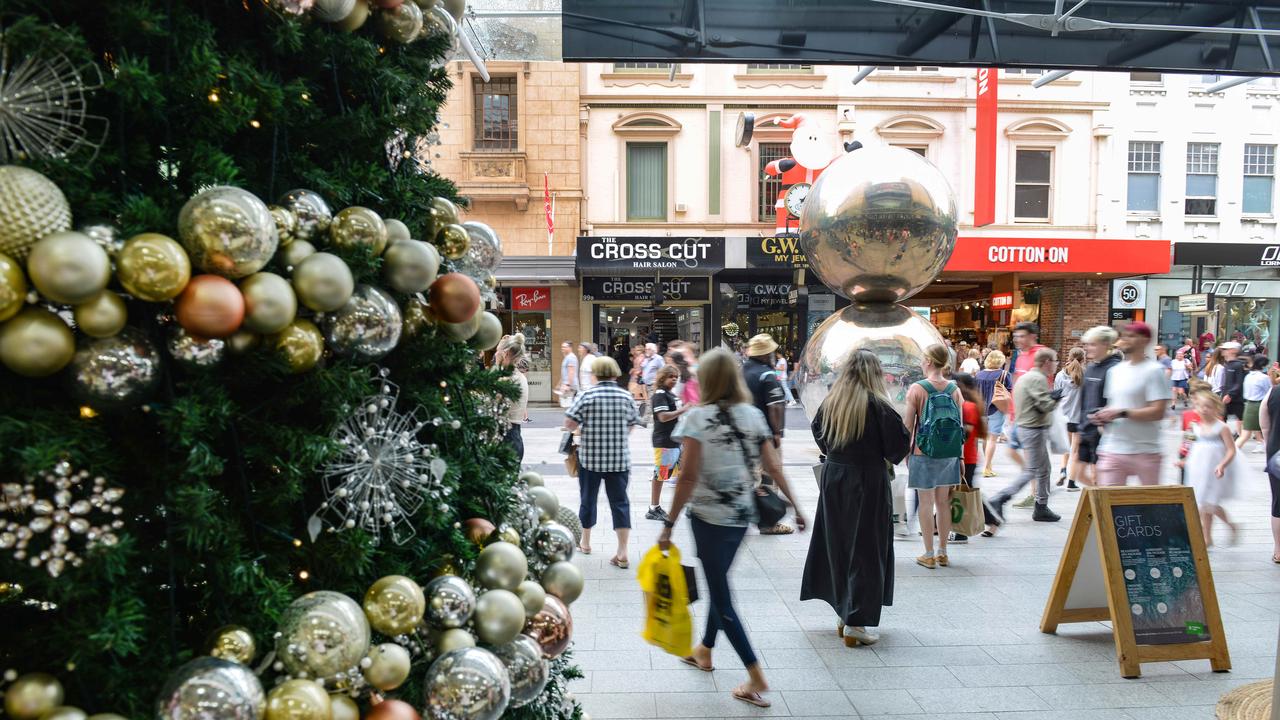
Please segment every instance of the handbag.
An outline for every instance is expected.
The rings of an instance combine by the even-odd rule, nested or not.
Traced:
[[[573,433],[570,431],[563,431],[559,445],[558,452],[563,455],[568,455],[572,452],[574,447],[573,438]]]
[[[691,604],[695,602],[699,599],[698,590],[696,580],[696,572],[695,567],[687,565],[681,565],[684,575],[688,599],[686,604]]]
[[[991,404],[1000,412],[1007,415],[1009,408],[1011,399],[1011,395],[1005,383],[1008,373],[1004,370],[999,378],[993,389]]]
[[[1048,439],[1050,452],[1054,454],[1064,454],[1070,452],[1071,448],[1066,419],[1060,410],[1054,409],[1052,422],[1049,428],[1049,435]]]
[[[757,524],[759,528],[770,528],[778,524],[787,513],[787,504],[780,496],[769,487],[763,485],[761,481],[761,472],[752,462],[752,455],[749,451],[745,442],[745,436],[736,426],[730,413],[720,407],[721,421],[728,425],[738,442],[749,471],[755,480],[754,498],[758,517]]]

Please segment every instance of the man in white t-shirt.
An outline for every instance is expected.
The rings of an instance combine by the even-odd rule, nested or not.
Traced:
[[[1108,370],[1106,382],[1108,404],[1090,415],[1091,421],[1103,427],[1096,468],[1098,484],[1102,486],[1124,486],[1130,476],[1136,476],[1141,485],[1158,485],[1163,462],[1160,444],[1161,422],[1169,406],[1171,391],[1164,367],[1145,355],[1152,338],[1151,327],[1141,322],[1133,322],[1123,328],[1117,346],[1125,359]]]

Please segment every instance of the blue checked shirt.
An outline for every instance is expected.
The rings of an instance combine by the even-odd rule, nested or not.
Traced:
[[[628,439],[631,426],[641,425],[639,414],[631,393],[612,382],[605,382],[585,390],[578,395],[565,416],[580,424],[578,456],[581,467],[596,472],[628,472],[631,463]]]

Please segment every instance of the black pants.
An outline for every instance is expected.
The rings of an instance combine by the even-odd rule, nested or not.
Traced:
[[[707,586],[710,605],[702,644],[708,648],[713,648],[719,631],[724,631],[744,666],[756,665],[757,659],[748,639],[745,630],[732,604],[732,595],[728,579],[728,573],[745,534],[746,528],[714,525],[690,515],[690,526],[695,542],[697,553],[702,565]]]
[[[579,519],[584,530],[596,526],[598,496],[601,484],[604,484],[610,507],[614,529],[630,528],[630,508],[627,490],[629,479],[629,471],[615,472],[598,472],[581,468],[578,475],[580,490],[580,502]]]
[[[522,438],[521,425],[516,423],[510,423],[505,438],[505,442],[511,446],[516,451],[519,461],[523,462],[525,451],[524,443]]]

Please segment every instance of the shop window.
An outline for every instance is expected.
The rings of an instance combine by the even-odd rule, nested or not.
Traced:
[[[750,63],[745,67],[748,74],[791,73],[813,73],[813,66],[808,64],[782,63]]]
[[[1189,216],[1216,216],[1217,179],[1219,152],[1219,143],[1188,143],[1186,161],[1186,185],[1185,214]]]
[[[1244,152],[1244,168],[1242,209],[1245,214],[1268,215],[1272,213],[1275,167],[1275,145],[1257,144],[1246,144]]]
[[[1130,141],[1128,151],[1128,175],[1127,208],[1129,212],[1142,213],[1158,213],[1162,143],[1151,141]]]
[[[614,72],[653,73],[660,73],[669,72],[672,68],[672,63],[654,62],[621,62],[613,64]]]
[[[667,143],[627,143],[627,220],[667,220]]]
[[[1162,73],[1156,72],[1138,71],[1129,73],[1131,83],[1138,83],[1157,84],[1162,83]]]
[[[515,77],[494,77],[487,83],[477,76],[473,81],[473,114],[474,150],[512,151],[518,148],[517,81]]]
[[[759,143],[758,148],[758,175],[757,179],[758,191],[758,211],[757,216],[759,222],[774,222],[776,218],[776,201],[782,185],[780,177],[766,175],[764,169],[771,162],[790,156],[789,143]]]
[[[1017,149],[1016,154],[1015,179],[1014,221],[1050,222],[1052,185],[1051,181],[1053,154],[1052,150],[1044,149]]]

